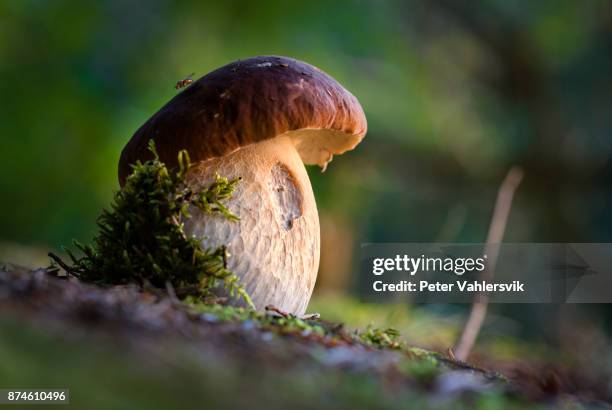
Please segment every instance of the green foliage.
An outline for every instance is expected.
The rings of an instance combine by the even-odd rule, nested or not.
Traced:
[[[376,328],[372,326],[368,326],[363,332],[358,333],[359,340],[364,343],[377,348],[401,349],[401,343],[398,341],[400,334],[396,329],[390,328],[384,329]]]
[[[191,165],[187,151],[181,151],[178,156],[180,169],[171,172],[159,159],[152,141],[149,147],[154,156],[152,160],[136,163],[123,188],[116,193],[110,210],[105,209],[98,220],[99,231],[90,246],[74,242],[84,256],[78,257],[68,250],[73,265],[66,269],[82,280],[99,284],[123,284],[136,282],[141,285],[164,288],[171,284],[179,296],[190,295],[196,298],[211,296],[210,290],[222,285],[232,297],[240,296],[252,307],[252,303],[244,290],[238,283],[238,277],[226,268],[226,250],[224,246],[213,249],[203,249],[198,238],[187,236],[184,230],[184,220],[191,217],[188,209],[193,205],[208,214],[220,214],[232,222],[239,218],[231,213],[223,202],[230,198],[240,178],[230,180],[217,175],[214,183],[199,192],[194,192],[185,182],[185,175]]]

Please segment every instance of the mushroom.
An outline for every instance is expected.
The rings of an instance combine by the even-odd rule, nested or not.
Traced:
[[[226,245],[229,253],[228,266],[239,278],[259,311],[269,304],[290,313],[304,314],[313,290],[319,265],[320,239],[319,221],[314,195],[304,164],[317,164],[325,170],[332,157],[354,148],[364,137],[367,127],[364,113],[357,99],[337,82],[318,68],[292,58],[273,56],[260,56],[231,63],[202,77],[172,99],[137,130],[122,152],[119,164],[119,180],[122,185],[131,171],[130,164],[151,158],[146,146],[149,140],[154,140],[161,160],[171,167],[176,166],[178,150],[187,149],[194,165],[187,174],[187,182],[195,189],[211,184],[216,174],[231,178],[239,176],[242,180],[228,204],[229,209],[240,217],[239,222],[230,222],[219,216],[203,215],[195,210],[185,227],[187,233],[201,238],[203,247]]]

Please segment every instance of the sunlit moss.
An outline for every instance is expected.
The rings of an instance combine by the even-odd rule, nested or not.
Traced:
[[[332,337],[339,336],[339,333],[332,328],[327,328],[315,320],[311,320],[303,319],[291,314],[272,314],[257,312],[253,310],[240,307],[203,303],[194,298],[186,299],[187,306],[195,312],[217,320],[239,322],[250,321],[260,329],[270,331],[278,334],[289,335],[294,334],[309,335],[314,334]]]
[[[400,349],[402,346],[399,340],[400,333],[396,329],[390,328],[384,329],[376,328],[372,326],[368,326],[364,331],[356,333],[361,341],[371,346],[379,348]]]
[[[189,207],[197,207],[205,213],[223,215],[230,222],[239,219],[223,204],[231,196],[240,178],[229,180],[220,176],[208,187],[198,192],[193,192],[185,182],[185,175],[190,166],[190,160],[186,151],[181,151],[178,155],[179,170],[169,170],[159,159],[152,141],[149,149],[155,155],[152,160],[136,163],[123,188],[115,194],[111,208],[104,210],[98,220],[98,232],[91,245],[75,244],[83,255],[78,257],[68,250],[73,266],[65,266],[67,271],[84,281],[104,285],[114,285],[132,283],[164,289],[171,286],[179,297],[191,296],[200,299],[210,296],[212,289],[223,286],[232,297],[241,297],[252,307],[252,302],[242,286],[238,282],[238,277],[226,267],[226,246],[210,249],[203,249],[199,238],[187,235],[184,230],[184,221],[191,217]],[[57,262],[62,263],[58,258],[54,257]]]

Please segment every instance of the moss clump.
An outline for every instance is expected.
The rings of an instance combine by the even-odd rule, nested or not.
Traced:
[[[220,176],[208,187],[198,192],[193,192],[185,182],[185,176],[191,164],[186,151],[181,151],[178,156],[179,169],[171,172],[160,160],[151,141],[149,148],[155,157],[150,161],[136,163],[123,188],[115,194],[110,210],[104,209],[97,223],[99,230],[91,245],[84,245],[75,241],[75,246],[84,254],[78,258],[68,250],[73,265],[63,264],[59,258],[54,257],[67,271],[84,281],[105,285],[115,285],[133,283],[165,289],[170,283],[179,296],[191,296],[200,299],[211,296],[211,290],[222,285],[232,297],[241,297],[252,306],[250,299],[243,288],[238,283],[238,277],[226,268],[226,251],[224,246],[214,249],[203,249],[198,238],[187,236],[184,230],[184,220],[191,217],[189,209],[192,205],[209,214],[219,214],[231,221],[239,219],[223,204],[231,196],[240,178],[229,180]]]
[[[376,328],[372,326],[368,326],[364,331],[357,333],[359,340],[367,345],[381,349],[401,349],[402,346],[399,340],[401,334],[396,329],[390,328],[384,329]]]

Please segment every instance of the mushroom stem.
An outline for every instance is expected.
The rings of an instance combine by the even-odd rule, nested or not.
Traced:
[[[311,185],[304,165],[291,139],[285,136],[275,138],[247,146],[223,157],[211,159],[194,165],[187,176],[187,180],[196,190],[210,183],[217,174],[232,178],[241,177],[242,181],[227,204],[230,210],[241,219],[237,222],[231,222],[219,217],[201,214],[195,209],[191,219],[186,222],[186,233],[202,238],[204,248],[212,248],[226,244],[230,256],[227,267],[239,276],[257,309],[263,310],[265,306],[271,304],[287,312],[300,315],[305,311],[313,289],[318,269],[320,240],[318,213]]]

